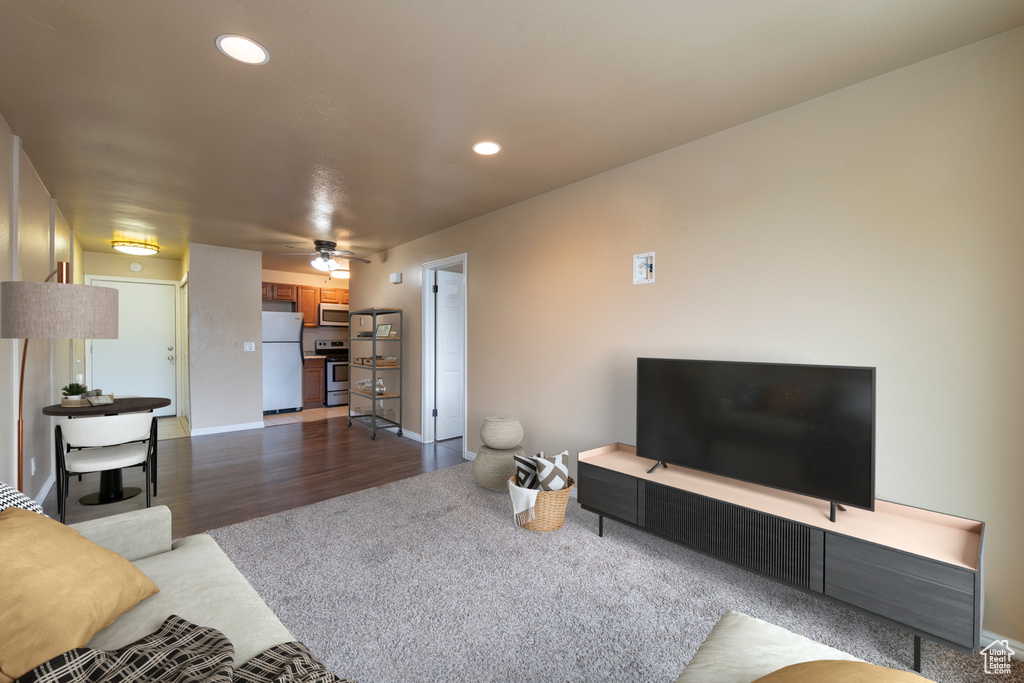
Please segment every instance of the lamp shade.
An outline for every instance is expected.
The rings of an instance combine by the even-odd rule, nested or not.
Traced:
[[[99,286],[27,281],[0,281],[0,338],[91,339],[118,338],[118,290]]]

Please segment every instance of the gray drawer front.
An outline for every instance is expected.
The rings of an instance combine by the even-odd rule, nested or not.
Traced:
[[[582,506],[633,524],[637,524],[637,478],[582,462],[578,464],[579,486],[578,498]]]
[[[974,647],[975,579],[973,572],[851,538],[827,533],[825,540],[825,594],[829,596],[904,624],[923,633],[932,635],[966,647]]]

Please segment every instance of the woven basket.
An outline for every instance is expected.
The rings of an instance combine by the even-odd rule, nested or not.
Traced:
[[[564,524],[564,518],[571,491],[575,483],[573,478],[569,477],[567,486],[563,489],[555,491],[539,491],[536,498],[534,520],[520,525],[525,529],[536,532],[545,532],[559,530]],[[515,475],[508,480],[515,486]]]

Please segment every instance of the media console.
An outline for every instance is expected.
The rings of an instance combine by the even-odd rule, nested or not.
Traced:
[[[655,461],[637,457],[634,447],[616,444],[579,453],[578,484],[580,506],[599,515],[599,534],[603,536],[604,516],[614,518],[879,618],[910,632],[914,637],[914,669],[920,671],[920,638],[926,638],[968,654],[979,648],[982,624],[984,523],[879,500],[872,511],[852,508],[840,513],[834,523],[829,520],[829,502],[672,465],[648,472]]]

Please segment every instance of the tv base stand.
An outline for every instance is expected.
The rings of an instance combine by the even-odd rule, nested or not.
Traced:
[[[820,500],[679,467],[650,469],[654,462],[636,456],[634,447],[618,444],[579,453],[578,479],[579,504],[599,517],[599,536],[603,536],[605,515],[801,589],[904,629],[914,636],[914,670],[921,671],[920,642],[922,637],[969,654],[980,647],[983,577],[984,523],[878,500],[873,511],[850,509],[833,521],[834,509]]]
[[[830,522],[835,523],[837,515],[837,510],[846,512],[846,508],[841,504],[832,501],[830,504]]]

